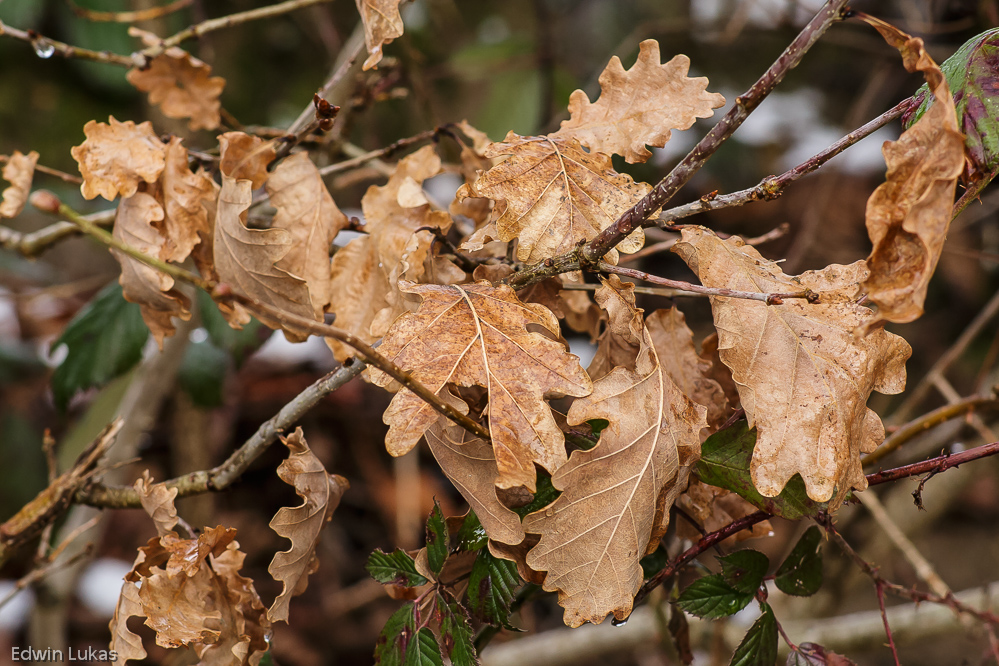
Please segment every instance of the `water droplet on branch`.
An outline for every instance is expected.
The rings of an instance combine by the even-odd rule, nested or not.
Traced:
[[[44,59],[47,59],[53,56],[55,52],[55,46],[46,39],[42,37],[38,37],[31,42],[37,56]]]

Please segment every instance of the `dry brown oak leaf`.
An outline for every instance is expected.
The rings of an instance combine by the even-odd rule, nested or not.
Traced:
[[[307,282],[315,317],[320,320],[331,299],[331,278],[330,249],[334,238],[340,230],[349,225],[349,221],[337,206],[327,189],[320,173],[305,151],[292,155],[280,163],[266,182],[266,189],[277,212],[273,219],[272,228],[286,229],[291,234],[292,243],[288,253],[277,263],[277,267],[300,276]]]
[[[36,151],[32,151],[25,155],[15,150],[8,160],[2,171],[3,178],[11,184],[0,195],[0,218],[13,218],[20,214],[28,198],[35,168],[39,155]]]
[[[421,190],[422,182],[440,172],[442,162],[432,146],[426,146],[400,160],[385,186],[371,186],[361,200],[366,234],[350,241],[333,256],[331,272],[331,309],[336,315],[335,325],[369,343],[383,336],[393,321],[410,307],[398,290],[398,279],[449,283],[465,277],[461,271],[444,269],[441,261],[428,256],[434,237],[429,231],[416,232],[423,226],[440,227],[445,233],[452,223],[447,213],[432,210]],[[353,355],[354,350],[341,342],[326,338],[336,357],[340,362]],[[431,262],[431,273],[427,273],[426,258]]]
[[[594,151],[623,155],[628,163],[645,162],[651,155],[645,144],[662,147],[669,141],[672,129],[689,129],[697,119],[710,117],[715,109],[726,104],[722,95],[705,91],[709,81],[705,77],[687,78],[690,62],[686,55],[677,55],[666,63],[660,64],[660,50],[658,42],[650,39],[642,42],[636,64],[626,72],[618,56],[613,56],[600,76],[601,94],[596,103],[591,103],[583,90],[577,90],[572,93],[568,107],[571,117],[561,123],[561,128],[553,136],[578,139],[580,143]]]
[[[275,622],[288,620],[289,604],[292,597],[302,593],[308,585],[308,576],[318,569],[319,563],[315,553],[322,528],[331,520],[332,515],[349,484],[343,477],[329,474],[309,447],[299,426],[289,437],[280,439],[289,450],[289,457],[279,465],[277,472],[279,477],[293,488],[304,503],[295,507],[282,507],[268,524],[278,535],[292,541],[289,550],[276,553],[267,570],[275,580],[283,583],[283,589],[267,612],[268,619]]]
[[[902,338],[879,328],[862,338],[853,336],[853,330],[870,316],[870,311],[851,300],[868,271],[862,260],[846,266],[834,265],[797,276],[785,276],[777,263],[763,258],[756,249],[734,236],[724,241],[705,228],[685,228],[675,249],[705,285],[759,293],[801,292],[808,289],[820,294],[820,303],[813,304],[804,299],[785,299],[783,305],[768,305],[761,301],[715,296],[710,299],[719,341],[719,357],[731,370],[750,426],[757,426],[758,436],[751,465],[752,482],[763,496],[777,496],[791,477],[800,473],[810,499],[821,502],[830,500],[836,491],[836,505],[850,488],[867,488],[859,454],[873,451],[884,440],[884,428],[877,414],[865,406],[871,392],[900,393],[905,385],[905,363],[912,350]]]
[[[246,227],[245,216],[252,199],[251,180],[234,180],[223,173],[213,241],[214,269],[221,281],[229,284],[240,293],[284,311],[307,318],[316,319],[306,281],[276,266],[289,252],[292,244],[291,234],[283,229],[255,230]],[[259,320],[273,328],[283,328],[290,339],[302,339],[308,335],[294,327],[257,313]],[[234,304],[231,311],[221,310],[231,325],[238,327],[249,321],[249,315],[241,305]]]
[[[148,470],[144,470],[143,475],[132,486],[139,495],[143,509],[153,521],[160,537],[173,531],[179,519],[175,504],[176,498],[179,492],[177,488],[169,488],[163,483],[154,484]]]
[[[148,94],[149,103],[158,106],[165,117],[177,119],[189,118],[188,127],[192,130],[206,129],[213,130],[219,126],[221,105],[219,98],[226,82],[224,78],[211,76],[211,67],[178,47],[172,47],[151,60],[146,68],[131,68],[126,75],[126,79],[139,90]],[[153,34],[131,26],[128,34],[140,37],[147,47],[160,43],[161,38]]]
[[[951,220],[956,184],[965,164],[964,139],[959,129],[953,99],[941,70],[926,53],[921,39],[913,38],[889,26],[877,25],[879,30],[888,42],[900,50],[907,70],[922,72],[934,96],[934,101],[922,118],[902,134],[898,141],[884,143],[883,151],[888,169],[885,183],[878,187],[867,202],[866,223],[874,248],[866,261],[871,274],[861,287],[878,307],[877,317],[872,317],[862,330],[866,332],[880,320],[910,322],[922,315],[928,285],[941,254]]]
[[[687,484],[690,468],[700,456],[699,432],[706,426],[705,409],[686,398],[663,368],[648,331],[642,323],[642,310],[634,308],[633,288],[618,281],[612,286],[604,282],[605,296],[631,306],[631,329],[638,341],[638,354],[630,367],[619,366],[595,382],[592,394],[574,402],[568,414],[568,424],[576,426],[594,418],[609,421],[594,449],[574,451],[569,460],[552,475],[552,484],[563,493],[550,505],[524,518],[525,532],[542,535],[539,543],[527,554],[526,563],[533,569],[546,572],[544,590],[559,592],[559,604],[564,607],[564,623],[574,628],[585,622],[600,624],[610,612],[619,620],[627,618],[644,577],[640,559],[656,548],[668,525],[670,505]]]
[[[366,47],[369,54],[362,67],[365,71],[376,67],[383,57],[383,46],[389,43],[403,34],[404,27],[399,8],[401,0],[355,0],[364,27]]]
[[[399,289],[423,298],[418,312],[403,314],[390,329],[378,351],[411,374],[413,378],[438,395],[448,383],[460,386],[481,386],[488,391],[488,404],[485,410],[499,473],[495,486],[502,489],[525,488],[532,493],[536,490],[535,462],[552,472],[566,460],[564,438],[544,398],[557,395],[584,396],[593,388],[577,357],[568,353],[563,345],[527,328],[533,324],[557,337],[559,329],[556,317],[544,306],[521,302],[508,286],[493,287],[485,282],[459,286],[403,284]],[[437,412],[406,388],[394,397],[382,420],[391,427],[385,441],[388,452],[395,456],[406,454],[437,419]],[[380,371],[372,371],[372,382],[386,387],[394,380]]]
[[[685,521],[677,521],[677,535],[695,542],[704,534],[714,532],[723,528],[735,521],[759,510],[737,494],[728,490],[702,483],[696,479],[691,479],[686,491],[676,498],[676,505],[684,510],[701,530]],[[773,534],[773,528],[769,520],[764,520],[729,537],[726,542],[734,543],[753,538],[761,538]]]
[[[165,149],[165,166],[158,182],[158,197],[162,203],[165,214],[161,226],[166,242],[164,251],[159,255],[161,259],[174,262],[183,262],[201,240],[209,235],[211,228],[209,217],[208,201],[214,203],[216,184],[204,174],[191,172],[188,162],[188,152],[178,137],[172,137]]]
[[[165,163],[165,146],[156,135],[149,120],[138,125],[131,121],[120,122],[109,116],[109,124],[99,123],[93,120],[87,122],[84,127],[86,139],[81,145],[71,148],[71,154],[78,163],[83,180],[81,187],[82,196],[89,200],[101,195],[110,202],[120,195],[125,199],[135,194],[141,182],[155,183],[163,171]]]
[[[656,310],[646,318],[646,324],[664,369],[674,382],[689,399],[707,408],[707,419],[710,429],[703,434],[708,435],[725,422],[729,411],[724,391],[718,382],[710,378],[711,362],[699,356],[693,342],[693,334],[687,325],[683,314],[676,306],[668,309]]]
[[[176,331],[172,318],[190,319],[190,301],[186,296],[174,288],[174,278],[118,250],[111,248],[111,252],[121,265],[120,281],[126,301],[139,304],[143,320],[161,348],[165,337],[172,336]],[[167,239],[158,228],[164,217],[163,207],[153,196],[145,192],[137,192],[132,196],[122,199],[117,210],[112,237],[145,254],[162,259],[167,252]]]
[[[498,469],[492,445],[445,418],[441,416],[425,433],[427,444],[444,473],[465,499],[478,518],[489,539],[511,545],[520,543],[526,538],[519,516],[499,500],[495,483],[498,473]],[[467,404],[446,390],[440,396],[465,414],[468,410]]]
[[[610,156],[596,152],[587,153],[575,138],[523,136],[510,132],[503,142],[493,143],[485,152],[485,157],[509,157],[479,176],[473,184],[463,185],[458,191],[458,197],[483,197],[505,202],[505,209],[496,221],[498,239],[506,242],[518,238],[517,259],[531,264],[571,251],[579,241],[588,241],[614,222],[651,190],[649,185],[633,181],[631,177],[614,171]],[[621,252],[634,253],[644,245],[644,233],[637,229],[615,247]],[[617,252],[607,254],[608,261],[616,262]]]

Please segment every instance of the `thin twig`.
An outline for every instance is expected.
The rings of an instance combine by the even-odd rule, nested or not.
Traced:
[[[901,102],[893,108],[846,135],[826,149],[782,174],[766,178],[754,187],[730,194],[712,197],[704,197],[694,202],[665,211],[655,219],[657,225],[667,229],[672,222],[695,214],[727,207],[741,206],[754,201],[769,201],[780,197],[787,186],[803,176],[815,171],[832,158],[900,116],[911,106],[913,100],[909,98]]]
[[[898,428],[873,452],[863,457],[861,461],[864,466],[872,464],[882,459],[916,436],[935,426],[955,418],[966,415],[975,409],[982,406],[999,404],[995,395],[974,395],[941,407],[921,416]]]
[[[76,16],[95,22],[107,22],[130,23],[153,20],[171,14],[192,4],[194,0],[175,0],[167,5],[157,6],[135,11],[123,11],[119,12],[101,11],[81,7],[73,0],[67,0],[67,4]]]
[[[82,178],[47,166],[35,163],[34,171],[56,177],[66,182],[74,184],[80,184],[84,181]],[[6,155],[0,155],[0,164],[6,164],[10,158]]]
[[[886,636],[888,640],[888,645],[894,658],[895,666],[900,666],[899,658],[893,636],[888,619],[885,605],[884,592],[884,583],[880,580],[875,581],[876,594]]]
[[[88,547],[77,553],[62,561],[57,561],[53,560],[39,567],[32,569],[29,573],[17,580],[15,584],[5,596],[0,601],[0,610],[8,603],[22,590],[40,581],[50,574],[70,566],[82,559],[90,555],[92,548],[92,544],[88,544]]]
[[[677,289],[649,287],[637,285],[633,288],[635,293],[672,298],[679,296],[700,297],[706,297],[706,295]],[[596,291],[601,285],[589,283],[565,283],[561,286],[563,290]]]
[[[80,235],[81,231],[78,225],[68,222],[57,222],[34,232],[24,233],[16,231],[7,227],[0,226],[0,247],[17,253],[27,258],[36,257],[49,247],[70,236]],[[116,210],[112,210],[85,216],[87,220],[99,226],[107,226],[113,223]]]
[[[380,149],[364,153],[356,157],[321,168],[318,172],[324,176],[349,170],[376,159],[388,156],[397,151],[414,144],[434,138],[440,130],[436,129],[422,132],[413,136],[401,139]]]
[[[723,288],[712,288],[685,282],[660,277],[638,270],[617,266],[602,261],[597,264],[600,272],[611,273],[658,284],[687,292],[711,296],[717,296],[760,301],[770,305],[783,305],[783,299],[798,298],[805,299],[812,303],[818,303],[819,296],[816,292],[808,291],[793,293],[769,293],[740,291]]]
[[[673,197],[707,161],[776,87],[790,70],[799,64],[804,55],[835,22],[842,20],[842,11],[848,0],[828,0],[825,4],[763,75],[746,92],[735,99],[735,103],[722,119],[652,191],[586,245],[579,253],[582,264],[594,264]]]
[[[953,454],[946,454],[920,462],[866,475],[869,486],[928,473],[939,473],[967,462],[994,455],[999,454],[999,442],[994,442]]]
[[[342,60],[317,93],[322,99],[330,99],[333,92],[351,69],[355,63],[364,46],[364,39],[355,39],[353,35],[344,46],[344,49],[339,56]],[[297,133],[307,124],[313,116],[314,109],[312,104],[306,106],[295,121],[289,126],[287,133],[292,134]],[[334,100],[342,104],[343,100]]]
[[[63,42],[45,37],[33,30],[21,30],[7,25],[0,21],[0,36],[8,36],[29,43],[40,57],[47,58],[54,55],[122,66],[131,68],[144,63],[134,60],[132,56],[126,56],[106,51],[95,51],[70,45]]]

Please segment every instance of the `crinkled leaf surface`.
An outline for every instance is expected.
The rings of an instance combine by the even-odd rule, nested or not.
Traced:
[[[293,434],[281,441],[289,448],[290,455],[278,468],[279,477],[294,488],[303,501],[298,507],[282,507],[268,524],[276,533],[292,542],[289,550],[276,553],[267,570],[274,579],[283,583],[283,589],[268,611],[267,616],[272,621],[287,621],[290,598],[304,591],[308,583],[308,576],[319,567],[315,553],[321,530],[327,524],[349,484],[343,477],[329,474],[306,443],[300,427]]]
[[[992,178],[999,167],[999,97],[996,80],[999,69],[999,28],[992,28],[970,39],[940,66],[953,96],[959,127],[964,134],[967,156],[974,170],[972,178]],[[924,84],[914,96],[918,105],[902,116],[906,129],[919,120],[933,103],[928,84]]]
[[[904,364],[912,350],[903,339],[880,328],[859,339],[852,331],[870,316],[870,311],[850,300],[867,274],[866,264],[834,265],[797,276],[785,276],[776,262],[770,262],[736,236],[723,241],[705,228],[687,227],[675,249],[706,285],[760,293],[799,293],[807,289],[822,295],[815,305],[802,298],[786,299],[782,305],[768,305],[761,301],[711,296],[712,313],[719,338],[719,357],[732,371],[750,427],[756,426],[759,433],[751,464],[752,482],[763,496],[776,497],[792,475],[801,474],[810,499],[827,502],[837,489],[839,502],[850,488],[866,488],[867,483],[860,462],[860,454],[874,450],[885,439],[881,419],[865,405],[871,392],[898,393],[905,387]]]
[[[495,484],[501,488],[523,487],[535,491],[535,463],[553,471],[565,460],[564,439],[544,398],[553,395],[585,396],[593,389],[576,356],[569,354],[561,344],[528,329],[529,325],[541,326],[556,335],[559,329],[554,315],[542,306],[522,303],[508,286],[493,287],[482,282],[459,286],[400,284],[401,291],[418,295],[424,300],[417,312],[405,314],[394,323],[379,351],[437,394],[448,384],[485,387],[490,399],[486,409],[499,475]],[[395,395],[383,418],[390,427],[385,444],[392,455],[402,455],[411,449],[439,415],[407,388]],[[394,381],[382,372],[372,371],[372,380],[383,387]]]
[[[109,124],[88,121],[83,128],[86,139],[82,144],[71,149],[72,156],[77,161],[84,181],[81,187],[82,195],[89,200],[101,195],[110,202],[118,196],[129,197],[135,194],[141,182],[155,183],[165,167],[165,146],[158,138],[149,120],[138,125],[131,121],[120,122],[109,116]]]
[[[9,158],[2,171],[2,177],[11,184],[0,195],[0,218],[12,218],[20,214],[28,198],[35,168],[39,155],[36,151],[32,151],[25,155],[15,150]]]
[[[517,259],[532,264],[569,251],[579,242],[592,239],[650,191],[650,187],[614,170],[609,156],[596,152],[586,153],[576,140],[557,136],[541,137],[534,136],[522,137],[510,131],[503,142],[494,143],[484,152],[487,157],[509,156],[475,181],[459,190],[459,196],[474,196],[506,201],[506,209],[496,222],[499,240],[519,239]],[[637,252],[644,243],[644,234],[639,228],[617,245],[617,250],[628,253]],[[617,261],[614,252],[607,260]]]
[[[909,322],[921,316],[929,282],[938,262],[950,223],[957,180],[965,166],[964,139],[959,128],[953,99],[942,72],[925,51],[922,40],[902,33],[885,24],[876,26],[888,42],[901,51],[906,70],[923,72],[937,102],[895,142],[885,142],[883,150],[888,169],[885,183],[878,187],[867,202],[866,222],[873,249],[867,260],[870,275],[862,285],[870,300],[878,306],[878,316],[860,330],[869,331],[878,319],[896,322]]]
[[[524,531],[541,535],[541,541],[527,554],[527,564],[534,570],[547,572],[543,588],[559,591],[559,602],[565,609],[564,622],[573,628],[585,622],[600,623],[611,612],[619,620],[627,617],[644,576],[639,561],[656,547],[668,524],[668,510],[677,494],[685,487],[689,469],[700,453],[699,432],[705,424],[705,410],[685,397],[664,371],[642,320],[642,310],[634,308],[633,290],[616,288],[607,282],[600,288],[629,307],[635,328],[642,336],[637,358],[632,367],[618,367],[595,382],[592,394],[573,403],[568,415],[568,424],[577,425],[594,418],[609,421],[594,449],[577,451],[552,475],[552,484],[563,493],[549,507],[525,517]]]
[[[572,92],[569,104],[570,119],[562,122],[556,136],[576,139],[591,150],[607,154],[621,154],[629,163],[644,162],[651,156],[645,144],[662,147],[669,141],[672,129],[688,129],[697,119],[710,117],[715,109],[725,104],[723,95],[706,92],[708,81],[704,77],[691,78],[687,76],[690,63],[688,56],[678,55],[661,64],[659,42],[650,39],[642,42],[637,60],[631,69],[625,70],[619,58],[614,55],[600,76],[601,96],[592,104],[583,90]]]
[[[53,397],[59,409],[65,409],[73,395],[78,391],[94,387],[101,387],[132,368],[141,360],[143,348],[150,332],[144,323],[138,306],[124,300],[120,284],[113,282],[98,293],[85,308],[78,313],[53,345],[53,349],[65,344],[68,354],[54,372],[52,378]]]
[[[316,318],[320,319],[331,299],[330,247],[336,234],[350,223],[339,209],[327,189],[318,170],[305,151],[290,156],[280,163],[266,182],[266,188],[277,211],[272,222],[272,228],[286,229],[291,237],[291,247],[276,266],[302,278],[307,284]]]
[[[162,259],[174,262],[183,262],[202,238],[210,235],[209,212],[205,202],[215,198],[216,188],[215,183],[202,173],[195,173],[190,170],[187,149],[182,146],[179,138],[173,136],[165,148],[165,166],[159,181],[158,196],[164,211],[162,231],[166,239],[165,250],[159,255]]]
[[[369,54],[363,65],[364,71],[376,67],[382,58],[384,45],[403,35],[404,28],[399,9],[401,0],[356,0],[357,7],[364,27],[366,47]]]
[[[476,617],[487,623],[500,626],[509,627],[510,606],[521,581],[514,562],[496,557],[487,548],[483,548],[478,553],[469,578],[468,597],[469,608]]]
[[[219,127],[221,103],[219,97],[225,85],[225,78],[211,75],[211,67],[178,47],[172,47],[153,59],[145,69],[132,68],[126,75],[126,79],[139,90],[148,94],[150,103],[160,107],[161,112],[168,118],[189,118],[188,125],[191,130],[206,129],[211,130]],[[154,45],[160,42],[160,37],[131,26],[128,34],[141,37],[147,46]]]
[[[178,521],[178,516],[174,502],[178,494],[178,488],[168,488],[162,483],[154,484],[148,470],[145,470],[142,477],[135,482],[134,488],[139,495],[143,508],[153,521],[156,526],[158,534],[162,537],[174,529]]]
[[[267,169],[268,165],[273,161],[276,155],[273,142],[265,141],[259,137],[236,131],[225,133],[219,136],[220,159],[219,168],[223,174],[237,180],[247,179],[252,182],[251,189],[257,189],[264,185],[269,176]]]

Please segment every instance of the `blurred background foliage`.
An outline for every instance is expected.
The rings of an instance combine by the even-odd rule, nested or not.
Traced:
[[[578,87],[597,98],[597,77],[613,54],[630,68],[642,39],[658,39],[664,60],[682,52],[729,102],[760,76],[823,2],[812,0],[415,0],[402,6],[406,33],[388,47],[377,71],[352,73],[345,98],[331,101],[353,105],[341,137],[313,154],[320,166],[344,159],[345,142],[368,151],[444,123],[466,119],[498,141],[510,130],[523,134],[550,132],[565,118],[569,94]],[[305,596],[293,603],[292,625],[278,629],[275,654],[297,664],[368,664],[376,633],[394,606],[363,574],[363,558],[373,547],[418,546],[421,522],[435,494],[453,514],[464,510],[435,467],[389,460],[382,447],[384,394],[357,382],[324,400],[305,420],[305,433],[330,470],[348,476],[353,484],[324,543],[323,568]],[[83,239],[73,237],[30,261],[0,249],[0,519],[11,515],[46,483],[41,433],[50,428],[65,462],[111,414],[131,378],[127,375],[102,390],[85,391],[59,411],[49,386],[51,370],[66,353],[50,348],[72,317],[118,274],[110,254]],[[676,199],[679,204],[712,192],[737,191],[790,168],[913,93],[923,81],[903,70],[897,53],[869,28],[850,22],[835,26]],[[158,480],[180,473],[191,462],[177,459],[177,441],[192,437],[202,444],[205,465],[214,465],[332,363],[324,344],[289,345],[275,339],[253,354],[270,333],[255,326],[238,334],[222,324],[210,303],[200,310],[169,406],[142,439],[140,452]],[[179,134],[191,150],[217,151],[216,132],[189,132],[183,123],[165,118],[126,82],[123,67],[37,56],[27,43],[0,37],[0,154],[38,150],[41,164],[76,174],[69,148],[82,142],[87,120],[152,120],[158,132]],[[359,22],[354,3],[342,0],[215,32],[183,45],[228,81],[221,98],[229,126],[283,129],[307,106]],[[793,185],[781,200],[699,216],[695,221],[719,230],[756,236],[787,222],[790,232],[762,248],[767,257],[786,257],[786,273],[863,259],[870,248],[863,225],[865,201],[885,175],[879,145],[900,132],[897,122],[847,151],[820,172]],[[987,189],[982,204],[971,207],[954,225],[921,321],[895,328],[917,350],[907,369],[917,379],[949,345],[995,290],[999,235],[996,193]],[[231,494],[188,501],[185,510],[238,526],[251,573],[268,597],[266,563],[279,543],[265,523],[290,492],[271,482],[280,452],[272,451]],[[999,24],[998,0],[857,0],[853,8],[879,16],[926,40],[931,53],[940,63],[970,37]],[[0,21],[75,45],[127,54],[139,48],[124,24],[89,21],[67,0],[0,0]],[[129,562],[150,528],[132,512],[109,512],[98,561]],[[165,37],[194,22],[268,4],[258,0],[194,0],[188,8],[138,26]],[[679,133],[645,165],[615,165],[640,180],[657,183],[711,125],[711,118]],[[83,645],[106,643],[107,604],[84,596],[71,602],[71,636]],[[962,395],[980,384],[995,355],[994,325],[972,345],[951,378]],[[382,183],[378,170],[363,168],[330,178],[331,194],[348,214],[359,215],[359,201],[368,185]],[[976,505],[985,531],[999,527],[999,488],[994,467],[962,506]],[[83,201],[77,186],[37,173],[34,186],[49,188],[81,212],[107,210],[108,201]],[[0,643],[19,644],[31,612],[25,605],[0,610]],[[560,614],[550,601],[527,609],[521,623],[534,631],[557,625]],[[76,0],[75,7],[120,12],[154,6],[150,0]],[[683,264],[667,254],[646,259],[640,267],[665,276],[690,278]],[[679,301],[700,338],[711,328],[706,300]],[[9,226],[27,232],[52,222],[29,208]],[[959,663],[915,648],[905,664]],[[458,179],[445,173],[436,191],[446,206]],[[15,579],[31,562],[23,560],[4,575]],[[999,556],[994,534],[980,548]],[[882,414],[890,405],[883,396],[871,403]],[[649,298],[647,309],[666,306],[662,299]],[[441,150],[453,159],[457,151],[445,141]]]

